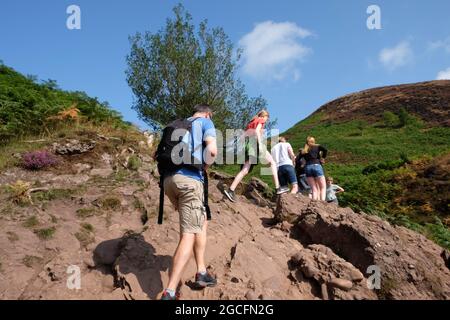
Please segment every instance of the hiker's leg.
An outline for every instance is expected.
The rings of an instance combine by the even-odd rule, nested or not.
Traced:
[[[206,266],[204,257],[206,248],[207,238],[207,221],[205,221],[202,230],[202,232],[200,233],[195,234],[194,253],[195,258],[197,266],[197,272],[205,272],[206,270]]]
[[[281,186],[280,185],[278,177],[278,170],[277,166],[270,153],[266,150],[265,157],[266,161],[270,164],[272,173],[273,180],[275,185],[276,190],[277,189]]]
[[[298,192],[298,183],[296,183],[292,185],[291,193],[293,194],[297,194]]]
[[[243,166],[241,170],[236,176],[233,182],[230,187],[231,190],[234,191],[242,180],[248,173],[251,165],[249,161],[246,161]]]
[[[195,238],[195,234],[183,233],[182,232],[179,243],[174,255],[168,283],[167,288],[176,291],[178,285],[181,279],[182,273],[184,269],[192,254]]]
[[[319,198],[319,191],[314,177],[307,177],[307,181],[309,186],[311,187],[312,195],[312,199],[314,200],[318,200]]]
[[[292,166],[288,165],[289,166],[282,166],[285,168],[288,181],[291,186],[291,193],[294,194],[298,193],[298,189],[299,189],[297,176],[295,170],[296,169]]]
[[[319,199],[323,201],[325,201],[326,197],[326,181],[325,176],[321,176],[316,178],[316,183],[319,189]]]

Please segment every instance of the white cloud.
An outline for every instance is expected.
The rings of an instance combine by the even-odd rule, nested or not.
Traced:
[[[450,80],[450,68],[446,68],[448,69],[439,72],[437,76],[437,80]]]
[[[310,31],[302,28],[291,22],[286,22],[276,23],[272,21],[267,21],[256,24],[253,30],[240,39],[239,44],[243,50],[243,71],[248,75],[258,79],[269,79],[282,80],[290,76],[296,82],[300,77],[300,71],[298,67],[299,62],[303,61],[306,56],[312,52],[312,49],[301,44],[299,40],[312,35]]]
[[[406,65],[410,63],[413,59],[413,52],[410,45],[409,41],[403,41],[396,46],[392,48],[386,48],[382,49],[379,55],[379,61],[387,68],[392,71],[393,70]]]
[[[446,38],[448,39],[442,40],[441,40],[430,43],[429,48],[429,49],[434,50],[443,49],[448,53],[450,53],[450,37]]]

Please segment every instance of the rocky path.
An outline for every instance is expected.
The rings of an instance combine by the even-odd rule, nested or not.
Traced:
[[[0,175],[0,299],[158,299],[168,279],[168,270],[178,239],[178,217],[167,199],[165,203],[165,220],[162,226],[156,224],[159,193],[157,181],[151,174],[154,166],[148,158],[141,156],[143,166],[135,170],[125,170],[114,164],[113,156],[104,154],[95,161],[77,157],[77,162],[70,161],[66,171],[29,172],[15,167]],[[220,191],[223,177],[212,174],[209,193],[213,219],[209,224],[208,243],[206,257],[211,272],[217,276],[218,286],[194,291],[189,284],[194,280],[195,266],[193,259],[185,271],[180,289],[183,299],[443,299],[450,299],[449,253],[422,236],[404,228],[394,227],[381,219],[323,203],[313,202],[301,196],[283,195],[275,206],[263,198],[255,185],[236,204],[226,200]],[[373,265],[381,272],[381,287],[376,290],[368,289],[367,282],[371,274],[366,271]],[[76,288],[75,275],[80,272],[80,288]]]

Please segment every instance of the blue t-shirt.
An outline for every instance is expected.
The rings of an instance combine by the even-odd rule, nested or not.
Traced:
[[[189,134],[183,138],[184,142],[188,143],[189,147],[189,151],[193,154],[194,158],[199,159],[203,164],[203,151],[204,153],[203,143],[207,137],[211,137],[216,138],[216,133],[215,128],[213,123],[210,119],[206,118],[198,118],[193,121],[192,126],[192,136]],[[203,182],[203,173],[202,171],[184,168],[178,170],[175,174],[180,174]],[[187,119],[192,121],[192,117]],[[192,146],[195,149],[192,152]]]

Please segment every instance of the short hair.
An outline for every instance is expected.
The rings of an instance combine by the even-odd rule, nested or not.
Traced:
[[[282,136],[279,137],[279,142],[287,142],[287,141],[286,137]]]
[[[212,113],[212,107],[206,104],[199,104],[194,107],[194,112],[197,113]]]

